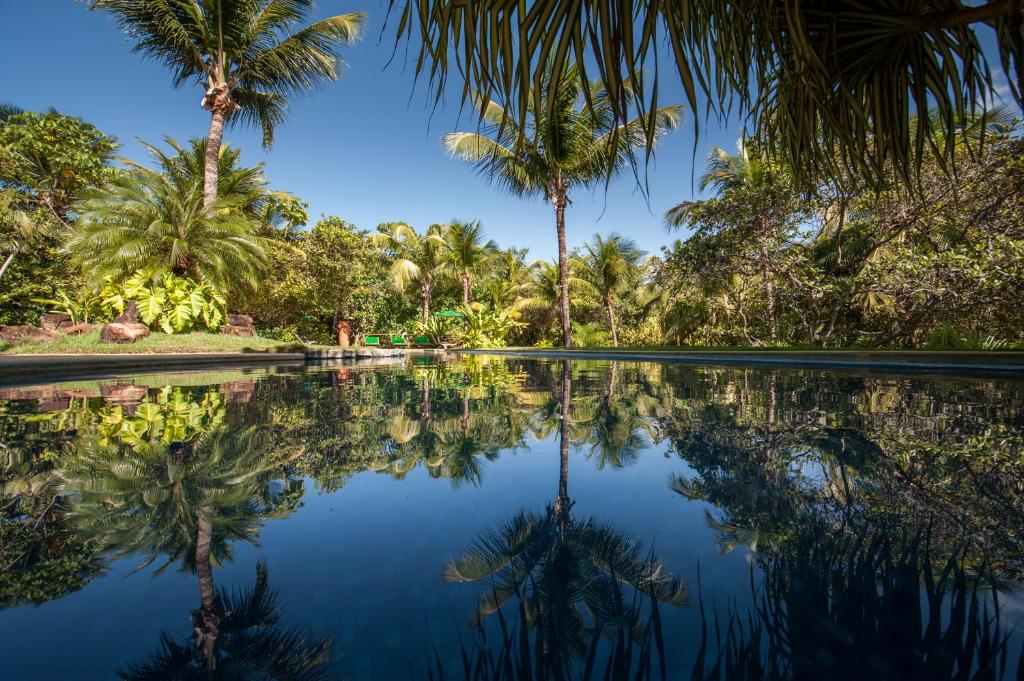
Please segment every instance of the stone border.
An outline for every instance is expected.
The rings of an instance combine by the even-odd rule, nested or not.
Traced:
[[[792,367],[882,370],[904,372],[977,373],[1024,374],[1024,353],[1000,352],[967,352],[829,351],[802,352],[798,351],[623,351],[536,349],[459,349],[451,352],[469,354],[514,356],[526,358],[585,359],[636,361],[662,361],[697,364],[783,366]]]
[[[263,366],[269,364],[289,364],[302,365],[306,358],[304,353],[289,353],[252,352],[248,353],[148,353],[98,354],[0,355],[0,384],[23,383],[29,378],[59,376],[79,378],[82,373],[108,375],[116,375],[124,372],[157,371],[165,369],[189,369],[198,366],[207,367],[219,365],[244,365]]]

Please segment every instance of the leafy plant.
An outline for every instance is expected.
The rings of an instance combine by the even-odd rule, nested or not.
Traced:
[[[582,324],[573,321],[573,335],[576,345],[583,347],[606,347],[612,344],[612,339],[608,331],[599,324],[594,322]]]
[[[71,318],[72,322],[76,324],[81,322],[88,323],[93,320],[104,316],[104,308],[101,295],[94,291],[84,289],[75,293],[73,297],[64,291],[59,291],[55,298],[33,298],[33,302],[49,306],[52,312],[66,314]]]
[[[450,342],[460,336],[460,324],[456,319],[434,316],[417,322],[414,328],[417,335],[426,335],[435,343],[439,344],[445,342]]]
[[[477,303],[473,303],[460,309],[465,315],[466,328],[462,338],[462,344],[466,347],[487,348],[504,347],[510,334],[524,325],[516,319],[517,314],[514,310],[506,308],[498,308]]]
[[[107,310],[120,315],[131,300],[135,302],[143,322],[149,325],[157,323],[164,332],[170,334],[200,329],[215,331],[222,326],[226,318],[226,300],[222,293],[210,284],[167,273],[155,274],[140,270],[120,285],[110,283],[101,291],[102,303]]]

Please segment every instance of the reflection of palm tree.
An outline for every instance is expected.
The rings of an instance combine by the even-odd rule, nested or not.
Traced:
[[[120,674],[121,678],[130,681],[177,679],[299,679],[306,681],[329,678],[331,638],[312,639],[299,630],[281,627],[277,594],[270,588],[266,566],[262,563],[257,566],[256,581],[252,588],[234,593],[218,590],[212,594],[213,609],[224,614],[219,624],[219,636],[203,649],[163,635],[160,649],[143,662]]]
[[[491,591],[479,600],[477,622],[496,612],[512,597],[522,598],[528,622],[541,632],[545,663],[558,672],[566,668],[572,658],[585,652],[588,641],[605,627],[630,631],[638,620],[634,607],[624,604],[620,587],[627,586],[658,601],[679,605],[685,602],[686,592],[681,580],[669,574],[655,557],[643,558],[642,547],[610,526],[594,519],[578,520],[571,515],[573,503],[568,494],[569,450],[571,418],[572,362],[563,360],[559,385],[560,409],[560,458],[557,500],[542,514],[522,511],[493,532],[480,538],[473,549],[449,563],[442,574],[446,580],[456,582],[490,580]]]
[[[192,440],[165,445],[160,439],[137,441],[126,447],[85,433],[68,452],[63,478],[81,496],[74,515],[79,532],[112,551],[115,557],[136,554],[145,555],[144,567],[163,555],[168,559],[160,570],[177,561],[196,573],[200,595],[200,607],[194,614],[196,646],[212,656],[226,612],[221,610],[214,584],[212,565],[231,559],[231,541],[244,540],[254,543],[261,520],[290,513],[301,494],[301,487],[291,483],[273,492],[270,485],[275,463],[266,453],[264,432],[254,428],[239,430],[220,429]]]

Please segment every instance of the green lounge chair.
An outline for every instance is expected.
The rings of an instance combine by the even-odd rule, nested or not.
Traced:
[[[416,347],[423,348],[427,348],[436,347],[438,344],[433,341],[429,336],[421,335],[414,338],[413,343]]]
[[[368,335],[363,338],[363,345],[368,347],[373,346],[379,347],[381,344],[381,339],[379,335]]]
[[[409,347],[409,342],[405,337],[401,335],[392,335],[390,338],[390,345],[394,347]]]

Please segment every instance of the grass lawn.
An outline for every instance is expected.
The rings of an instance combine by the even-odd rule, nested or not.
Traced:
[[[0,352],[7,354],[121,354],[167,353],[250,352],[278,352],[301,351],[301,346],[258,337],[240,337],[223,334],[197,332],[193,333],[169,335],[155,331],[148,337],[134,343],[122,344],[100,342],[99,330],[79,336],[64,336],[48,343],[23,343],[13,346],[0,342]]]

